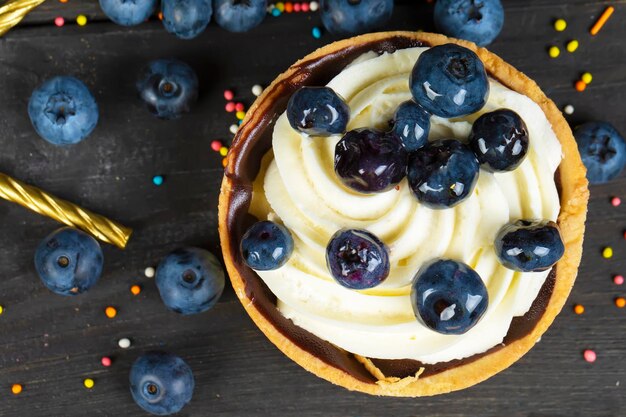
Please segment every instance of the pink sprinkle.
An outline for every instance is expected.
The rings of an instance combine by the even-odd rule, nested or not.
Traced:
[[[234,95],[233,91],[229,90],[225,90],[224,93],[224,98],[228,101],[229,101],[233,100],[234,96]]]
[[[293,7],[293,11],[295,12],[299,12],[301,11],[301,7],[300,3],[294,3]]]
[[[621,203],[621,199],[618,197],[612,197],[611,199],[611,203],[614,207],[618,207]]]
[[[243,103],[239,102],[237,104],[236,102],[235,109],[237,111],[244,111],[245,108]]]
[[[231,112],[235,111],[236,106],[234,102],[228,102],[225,107],[225,109],[227,112]]]
[[[101,363],[104,367],[108,367],[111,366],[112,362],[110,358],[105,356],[101,358]]]
[[[222,146],[222,142],[218,140],[215,140],[211,142],[211,149],[216,152],[220,150]]]
[[[583,356],[586,362],[592,363],[596,361],[597,357],[596,353],[592,350],[588,349],[583,352]]]
[[[309,4],[307,3],[302,3],[301,8],[303,12],[308,12],[309,10]]]
[[[624,277],[620,275],[615,275],[613,278],[613,280],[614,284],[618,285],[622,285],[624,282]]]
[[[63,17],[59,16],[54,19],[54,24],[58,27],[62,27],[65,23],[65,21]]]

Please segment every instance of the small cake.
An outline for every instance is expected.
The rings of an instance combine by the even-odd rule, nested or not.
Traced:
[[[298,364],[322,378],[349,389],[376,395],[425,397],[462,389],[487,379],[514,363],[537,342],[563,307],[575,279],[581,255],[588,196],[586,173],[569,127],[558,110],[533,81],[491,53],[470,43],[427,33],[389,32],[359,36],[325,46],[294,64],[265,90],[248,112],[230,149],[219,201],[219,226],[224,258],[236,294],[255,323],[276,346]],[[440,87],[458,78],[461,84],[444,90]]]

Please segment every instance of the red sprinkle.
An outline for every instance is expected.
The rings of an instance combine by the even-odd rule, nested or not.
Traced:
[[[596,353],[592,350],[588,349],[583,352],[583,356],[586,362],[592,363],[596,361],[597,357]]]
[[[211,149],[214,151],[218,152],[221,148],[223,146],[221,141],[217,140],[215,140],[211,142]]]
[[[57,27],[61,27],[64,26],[65,22],[64,18],[60,16],[54,19],[54,23]]]
[[[301,8],[302,11],[304,12],[308,12],[309,10],[309,4],[307,3],[302,3]]]
[[[611,203],[614,207],[618,207],[621,203],[621,199],[618,197],[612,197],[611,199]]]
[[[228,112],[234,112],[236,108],[236,106],[234,102],[228,102],[225,107],[225,110]]]
[[[232,101],[234,97],[234,95],[233,91],[229,90],[225,90],[224,93],[224,98],[228,101]]]
[[[624,277],[621,275],[615,275],[613,278],[613,280],[614,284],[618,285],[622,285],[624,282]]]
[[[236,102],[235,109],[237,111],[244,111],[245,107],[243,103],[239,102],[237,104]]]
[[[105,356],[101,358],[101,363],[104,367],[108,367],[111,366],[112,362],[112,360],[108,357]]]
[[[301,11],[301,7],[300,3],[295,3],[293,6],[293,11],[295,12],[299,12]]]

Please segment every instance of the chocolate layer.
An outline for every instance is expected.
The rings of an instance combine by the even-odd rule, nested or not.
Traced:
[[[344,371],[365,382],[375,383],[376,380],[352,354],[341,349],[297,326],[281,314],[276,307],[276,298],[256,273],[245,265],[239,251],[239,242],[246,229],[256,220],[248,213],[252,195],[252,184],[259,171],[262,158],[271,147],[274,123],[285,110],[289,98],[299,87],[307,85],[325,85],[347,65],[362,54],[371,51],[381,53],[419,46],[429,46],[406,37],[396,36],[385,39],[348,47],[312,60],[299,63],[291,75],[274,86],[265,100],[270,105],[262,115],[255,115],[255,125],[250,128],[240,130],[230,150],[231,159],[225,173],[233,184],[227,216],[227,225],[230,236],[231,253],[235,254],[234,265],[244,281],[247,295],[261,313],[286,337],[301,348],[328,364]],[[426,367],[420,378],[424,378],[476,360],[530,333],[544,313],[553,291],[556,275],[555,267],[546,280],[531,308],[524,316],[514,318],[504,341],[485,352],[463,359],[427,365],[411,359],[393,360],[372,359],[373,363],[387,376],[404,377],[414,375],[422,367]]]

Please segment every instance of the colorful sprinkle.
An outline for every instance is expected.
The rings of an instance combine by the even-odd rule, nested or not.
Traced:
[[[595,23],[590,30],[590,34],[594,36],[599,32],[614,12],[614,8],[613,6],[609,6],[603,12]]]
[[[83,383],[86,389],[92,389],[93,388],[95,384],[94,380],[90,378],[85,378],[87,379],[84,379]]]
[[[626,305],[626,299],[623,297],[618,297],[614,300],[616,307],[620,308],[624,308]]]
[[[284,4],[283,2],[279,2],[275,4],[275,7],[282,12],[285,10]]]
[[[588,349],[583,352],[583,356],[586,362],[592,363],[596,361],[597,357],[596,353],[592,350]]]
[[[221,141],[217,140],[215,140],[211,142],[211,149],[214,151],[218,152],[223,145]]]
[[[164,182],[164,177],[161,175],[157,175],[153,177],[152,181],[155,186],[161,186]]]
[[[54,19],[54,23],[57,27],[61,27],[64,26],[65,22],[65,19],[63,17],[59,16]]]
[[[23,390],[23,386],[20,384],[13,384],[11,388],[11,392],[15,395],[19,395]]]
[[[235,111],[235,108],[236,106],[234,102],[229,102],[225,105],[225,109],[227,112],[231,112]]]
[[[281,15],[281,11],[276,7],[274,7],[271,11],[272,16],[277,17]]]
[[[568,52],[572,53],[576,51],[577,50],[579,46],[579,42],[576,40],[571,40],[566,44],[566,48]]]
[[[147,278],[153,278],[155,275],[155,268],[151,267],[149,267],[145,269],[144,274]]]
[[[586,85],[582,80],[578,80],[574,85],[576,90],[580,92],[584,91],[586,89]]]
[[[245,107],[243,103],[239,102],[235,104],[235,109],[237,112],[244,111],[245,109]]]
[[[81,14],[76,17],[76,23],[80,26],[85,26],[87,23],[87,18],[86,16]]]
[[[585,310],[584,306],[580,304],[576,304],[574,307],[574,310],[575,314],[579,315],[583,314]]]
[[[160,10],[157,15],[158,18],[161,22],[163,19],[163,14]]]
[[[257,84],[253,86],[251,90],[253,95],[258,97],[259,96],[261,95],[263,91],[263,87],[261,85]]]
[[[101,362],[102,366],[106,367],[110,367],[112,363],[112,362],[111,358],[105,356],[101,358]]]
[[[611,198],[611,205],[615,207],[617,207],[621,204],[621,200],[620,198],[616,196]]]
[[[589,84],[592,82],[593,78],[591,73],[587,72],[586,72],[582,74],[581,79],[585,84]]]
[[[243,120],[245,116],[245,112],[241,111],[237,111],[236,114],[236,118],[239,120]]]
[[[131,346],[131,342],[130,339],[126,338],[122,338],[118,340],[118,345],[120,348],[125,349],[129,348]]]
[[[309,9],[309,4],[307,3],[303,3],[302,2],[301,7],[302,12],[308,12],[310,8]]]
[[[226,167],[228,163],[228,158],[223,158],[222,163],[223,167]]]
[[[292,13],[293,11],[293,4],[290,2],[286,2],[284,6],[284,11],[288,13]]]
[[[111,306],[107,306],[105,310],[105,314],[108,318],[112,318],[116,317],[117,313],[117,309]]]
[[[556,46],[551,46],[548,51],[550,57],[555,58],[557,58],[560,54],[560,49]]]
[[[309,7],[310,11],[314,12],[318,10],[319,9],[319,5],[317,1],[312,1],[311,3],[310,1]]]
[[[561,32],[565,30],[567,26],[567,22],[563,19],[557,19],[554,23],[554,29],[559,32]]]
[[[574,113],[575,109],[573,105],[569,104],[564,107],[564,113],[568,115],[570,115]]]
[[[234,94],[232,90],[225,90],[223,94],[225,99],[228,101],[232,101],[234,98]]]
[[[609,259],[612,258],[613,254],[613,250],[612,247],[608,246],[602,250],[602,255],[605,259]]]
[[[139,295],[141,292],[141,287],[138,285],[133,285],[130,287],[130,291],[134,296]]]
[[[322,35],[321,29],[318,27],[314,27],[312,30],[312,36],[316,39],[320,39]]]
[[[236,134],[238,130],[238,128],[239,128],[237,124],[232,124],[231,126],[230,124],[229,130],[232,134]]]
[[[226,156],[228,153],[228,148],[224,147],[220,148],[219,152],[221,156]]]
[[[293,8],[294,12],[300,12],[302,9],[301,5],[299,4],[301,3],[295,3]]]
[[[4,310],[4,308],[1,304],[0,306],[0,315],[3,314]]]
[[[613,281],[615,285],[622,285],[624,282],[624,277],[621,275],[616,275],[613,277]]]

